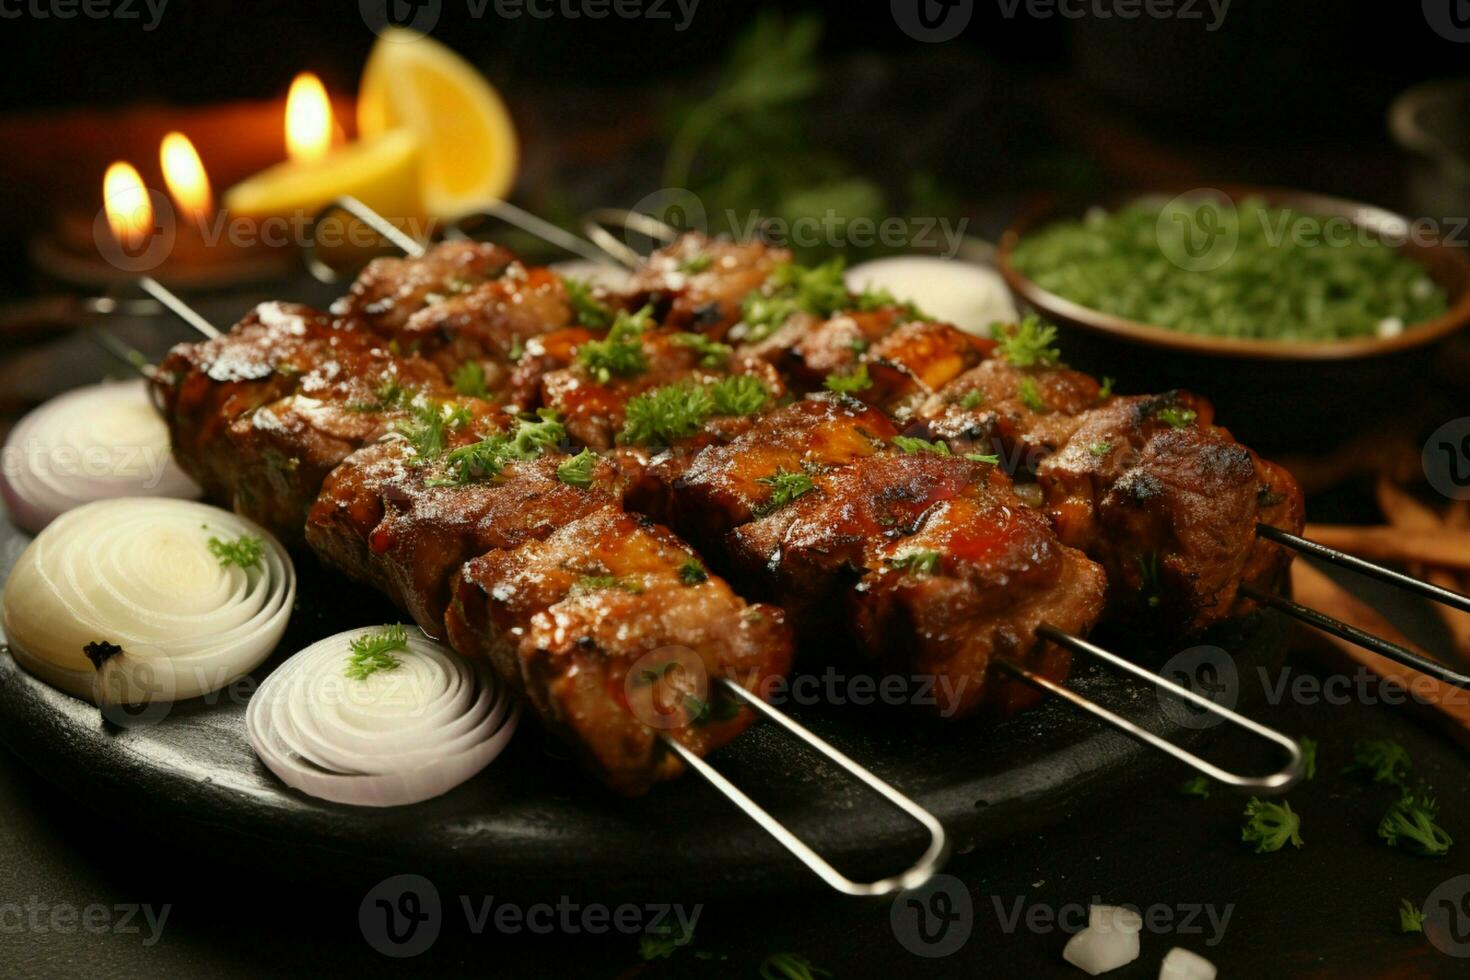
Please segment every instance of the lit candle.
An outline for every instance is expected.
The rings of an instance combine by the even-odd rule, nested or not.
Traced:
[[[135,251],[143,246],[153,228],[153,213],[151,200],[139,172],[129,163],[118,161],[110,165],[104,175],[103,195],[108,224],[115,239],[127,250]]]
[[[288,159],[253,176],[225,192],[224,207],[237,217],[260,218],[310,216],[339,196],[352,195],[401,226],[422,217],[423,209],[419,186],[419,137],[407,128],[333,148],[334,120],[328,95],[319,78],[311,73],[300,73],[293,82],[287,98],[285,116],[285,142]]]
[[[191,141],[181,132],[169,132],[160,145],[160,161],[165,183],[181,217],[201,226],[208,219],[213,210],[212,190],[201,160]]]

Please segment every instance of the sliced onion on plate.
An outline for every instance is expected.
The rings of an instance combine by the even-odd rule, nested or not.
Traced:
[[[102,704],[136,704],[183,700],[223,688],[264,662],[283,635],[295,596],[295,572],[286,551],[258,525],[235,514],[192,501],[130,498],[95,502],[68,511],[44,529],[20,557],[3,589],[4,629],[14,656],[28,671],[68,693]]]
[[[193,499],[200,495],[200,488],[178,468],[171,455],[167,428],[149,399],[146,383],[141,379],[124,382],[106,382],[74,390],[42,404],[20,420],[4,444],[0,489],[14,523],[35,534],[62,513],[92,501],[121,497],[161,497]]]
[[[258,756],[283,782],[311,796],[345,804],[380,807],[406,805],[441,795],[478,773],[499,755],[515,731],[520,710],[483,662],[472,663],[414,630],[387,627],[346,631],[309,646],[275,670],[251,698],[246,715],[247,735]]]

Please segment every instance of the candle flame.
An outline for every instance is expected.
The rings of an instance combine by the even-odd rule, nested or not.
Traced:
[[[333,128],[332,110],[323,83],[314,73],[303,72],[294,79],[288,94],[286,108],[286,142],[289,159],[303,163],[315,162],[326,156],[330,148]]]
[[[160,158],[165,183],[182,216],[196,220],[206,218],[213,209],[213,199],[210,183],[198,153],[192,143],[184,134],[175,131],[167,134],[161,143]]]
[[[114,238],[125,247],[135,249],[141,246],[153,228],[152,203],[139,172],[129,163],[118,161],[110,165],[104,175],[103,192],[104,206]]]

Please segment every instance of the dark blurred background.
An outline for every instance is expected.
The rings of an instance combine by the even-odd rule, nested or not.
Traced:
[[[783,30],[819,17],[820,45],[800,60],[819,69],[821,82],[779,108],[760,106],[752,124],[712,139],[691,182],[704,192],[738,165],[756,172],[740,184],[748,206],[781,207],[781,198],[818,188],[820,202],[885,213],[970,213],[978,231],[994,233],[1025,195],[1038,190],[1084,194],[1121,186],[1223,180],[1281,183],[1405,208],[1404,156],[1389,139],[1384,116],[1394,96],[1416,82],[1450,75],[1466,63],[1467,48],[1431,25],[1432,3],[1273,2],[1177,0],[1168,18],[1098,16],[1079,0],[1063,6],[1085,17],[1062,16],[1054,4],[1000,0],[929,9],[967,20],[959,36],[939,44],[917,41],[899,25],[922,1],[769,5],[700,0],[688,18],[674,0],[661,0],[658,18],[568,18],[549,0],[538,7],[554,16],[507,15],[469,0],[418,0],[438,12],[433,34],[474,61],[505,94],[526,145],[518,199],[555,219],[598,204],[630,204],[658,186],[669,139],[685,114],[729,78],[732,46],[779,10]],[[241,5],[167,0],[157,19],[142,0],[128,0],[130,18],[35,17],[51,0],[4,0],[0,36],[6,69],[0,111],[16,144],[34,143],[34,128],[14,127],[81,108],[191,105],[280,97],[297,70],[316,70],[334,94],[351,96],[374,37],[361,13],[383,0],[310,4],[270,0]],[[36,214],[35,175],[23,166],[34,146],[12,145],[0,165],[0,221],[8,260],[45,215]],[[748,56],[781,63],[772,43],[757,41]],[[7,260],[4,278],[12,287],[25,277],[23,264]],[[99,122],[94,140],[106,144],[109,129]]]

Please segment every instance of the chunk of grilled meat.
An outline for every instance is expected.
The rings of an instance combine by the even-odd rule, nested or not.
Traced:
[[[683,764],[661,744],[664,733],[703,755],[735,737],[754,719],[714,683],[727,677],[756,692],[789,669],[791,638],[779,608],[746,605],[725,583],[704,571],[701,559],[666,529],[608,505],[561,527],[551,535],[513,549],[492,551],[469,562],[459,577],[448,619],[449,638],[461,652],[487,654],[503,676],[524,694],[548,728],[558,732],[614,790],[639,793],[655,781],[677,775]]]
[[[741,317],[742,304],[746,296],[761,286],[779,264],[792,261],[791,252],[758,242],[741,243],[689,233],[651,255],[632,274],[628,290],[635,307],[646,302],[653,305],[656,319],[668,328],[701,332],[720,339]]]
[[[176,345],[164,359],[152,381],[170,431],[172,448],[180,466],[201,485],[211,499],[231,503],[240,465],[226,434],[238,418],[297,391],[313,398],[345,382],[351,385],[364,375],[364,361],[375,359],[380,341],[371,335],[341,329],[326,315],[297,304],[265,303],[256,308],[228,333],[214,340]]]
[[[355,280],[348,294],[333,305],[331,312],[356,328],[375,333],[386,339],[394,338],[407,329],[410,319],[416,314],[447,299],[467,292],[479,284],[498,278],[516,258],[510,251],[492,244],[458,241],[436,245],[420,258],[381,258],[373,260]]]
[[[781,603],[804,638],[831,641],[832,610],[848,606],[854,639],[867,655],[893,666],[949,678],[940,712],[961,715],[996,705],[1019,706],[1026,697],[1007,683],[993,684],[989,668],[998,657],[1064,675],[1068,658],[1035,637],[1039,622],[1085,633],[1103,610],[1104,573],[1078,552],[1061,544],[1043,518],[1017,499],[1006,476],[989,464],[932,452],[905,453],[888,444],[895,430],[883,413],[852,399],[817,396],[770,413],[730,444],[702,449],[669,491],[673,524],[711,554],[717,554],[741,591]]]
[[[455,576],[465,562],[492,549],[513,549],[526,542],[548,536],[559,527],[619,500],[620,475],[609,461],[599,461],[589,472],[585,486],[558,479],[557,470],[571,457],[552,448],[533,459],[511,462],[493,477],[461,481],[446,478],[443,468],[425,463],[406,440],[392,440],[365,448],[347,458],[326,480],[306,523],[306,541],[323,560],[354,578],[374,585],[408,610],[425,631],[439,638],[445,636],[443,621]],[[446,453],[496,432],[512,432],[516,420],[492,416],[449,436]]]

